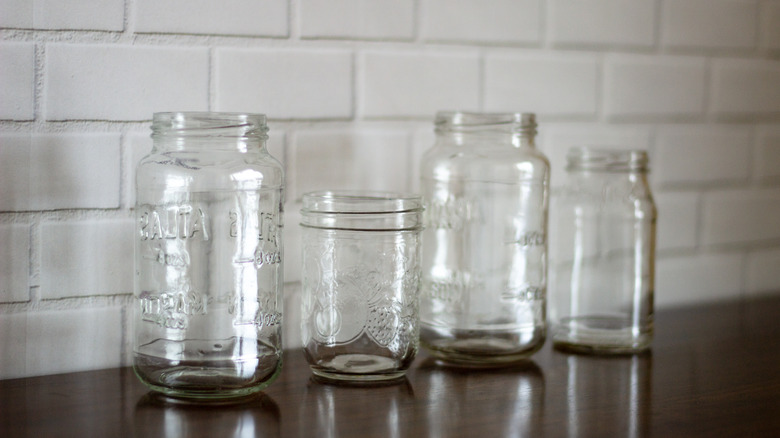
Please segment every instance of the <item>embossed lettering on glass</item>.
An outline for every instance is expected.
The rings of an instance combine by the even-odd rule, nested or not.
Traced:
[[[410,365],[418,349],[419,327],[420,233],[422,226],[421,200],[418,196],[386,193],[356,192],[316,192],[303,195],[302,222],[303,259],[302,276],[303,297],[302,308],[302,337],[305,355],[315,376],[326,379],[348,381],[375,381],[401,378]]]
[[[555,346],[562,349],[596,353],[633,353],[649,348],[653,332],[653,313],[656,210],[647,179],[647,152],[608,149],[574,148],[568,153],[567,184],[554,194],[551,209],[551,239],[550,318]]]
[[[136,175],[136,238],[134,369],[139,378],[152,389],[172,396],[206,399],[236,397],[259,391],[277,376],[281,368],[282,208],[283,172],[281,165],[266,151],[267,129],[265,115],[221,113],[155,113],[153,123],[154,148],[138,165]]]
[[[423,257],[423,280],[421,298],[421,343],[436,357],[454,363],[470,366],[495,366],[524,360],[540,348],[545,340],[546,267],[549,164],[545,156],[535,149],[536,124],[534,114],[494,114],[443,112],[436,116],[436,144],[423,155],[421,171],[423,196],[426,210]]]

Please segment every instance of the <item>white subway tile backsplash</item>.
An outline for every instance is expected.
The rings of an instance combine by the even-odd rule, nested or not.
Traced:
[[[29,269],[30,247],[30,227],[25,224],[0,224],[0,303],[29,301]]]
[[[727,190],[710,192],[704,195],[703,209],[702,244],[707,245],[730,244],[746,244],[769,240],[780,239],[780,188],[770,188],[751,190]]]
[[[288,32],[288,0],[265,0],[261,2],[254,0],[223,0],[216,2],[209,0],[136,0],[135,5],[135,31],[140,32],[233,35],[272,36],[286,36]]]
[[[122,307],[109,307],[107,308],[86,308],[67,310],[32,312],[27,315],[25,332],[27,347],[25,353],[26,375],[31,376],[108,368],[119,366],[122,347]]]
[[[0,314],[0,352],[0,379],[9,379],[30,376],[27,372],[26,353],[28,348],[38,348],[38,345],[28,345],[27,328],[28,313],[17,313],[13,314]]]
[[[761,3],[761,39],[760,46],[772,50],[780,50],[780,2],[776,1],[765,1]]]
[[[654,199],[658,210],[657,227],[657,247],[659,251],[675,249],[692,249],[696,247],[697,242],[699,194],[690,192],[662,192],[654,194]]]
[[[747,259],[746,288],[747,294],[752,296],[770,294],[777,294],[780,290],[780,275],[778,275],[780,264],[780,249],[775,248],[752,251],[748,254]]]
[[[361,86],[362,93],[359,97],[360,113],[366,117],[427,117],[432,119],[436,111],[444,109],[459,109],[474,110],[479,108],[479,63],[476,55],[468,53],[388,53],[370,52],[363,56],[361,68],[362,76],[358,81]]]
[[[481,0],[421,0],[420,20],[422,37],[427,40],[440,41],[455,41],[513,43],[534,43],[540,41],[542,25],[542,0],[492,0],[487,3]]]
[[[300,224],[301,218],[300,210],[302,205],[297,202],[289,202],[285,205],[284,220],[284,282],[287,284],[296,282],[300,282],[301,278],[300,270],[302,261],[301,236]],[[285,286],[285,295],[289,287]]]
[[[655,16],[656,2],[652,0],[635,0],[631,1],[619,0],[551,0],[547,2],[549,35],[553,44],[572,45],[590,45],[646,48],[654,45],[655,29]]]
[[[655,302],[657,307],[666,307],[684,305],[695,303],[731,300],[738,300],[741,296],[741,276],[743,257],[738,254],[721,254],[716,253],[685,256],[676,256],[660,257],[656,264]]]
[[[487,55],[485,62],[485,109],[489,111],[529,111],[544,115],[595,116],[597,107],[598,66],[594,57],[583,55],[534,55],[522,56],[502,54]]]
[[[241,111],[266,113],[271,119],[348,118],[352,116],[352,55],[344,51],[291,51],[220,48],[216,53],[216,111]]]
[[[34,118],[35,58],[35,47],[33,43],[2,42],[0,46],[0,103],[0,119],[21,120],[30,120]]]
[[[99,44],[63,44],[57,43],[47,47],[47,67],[46,120],[150,120],[154,111],[170,111],[205,110],[208,106],[208,50],[203,48],[135,46]]]
[[[661,128],[657,134],[655,152],[655,182],[662,184],[704,184],[745,181],[750,177],[752,154],[752,131],[749,127],[731,126],[696,125],[698,126],[677,126]]]
[[[609,57],[606,62],[604,76],[604,112],[610,118],[652,118],[663,117],[667,118],[700,116],[704,109],[706,65],[704,58],[690,57],[665,57],[638,55],[620,55]]]
[[[780,125],[768,125],[760,127],[758,135],[758,149],[755,161],[755,173],[758,178],[765,179],[775,179],[780,178]]]
[[[360,129],[358,130],[312,130],[297,133],[293,148],[291,165],[295,180],[290,182],[294,189],[294,196],[288,196],[288,201],[299,200],[305,192],[317,190],[364,190],[405,191],[408,179],[408,152],[410,148],[410,135],[403,131]]]
[[[667,0],[663,3],[662,24],[662,44],[669,47],[703,48],[748,49],[755,47],[757,42],[759,16],[758,12],[759,2],[754,0]]]
[[[119,134],[36,134],[28,135],[12,134],[0,135],[0,180],[8,186],[0,191],[0,211],[50,210],[68,208],[115,208],[119,206]]]
[[[100,295],[111,295],[133,293],[133,255],[134,219],[90,219],[81,221],[44,221],[40,227],[41,254],[40,267],[40,294],[43,299]]]
[[[719,115],[730,116],[747,116],[751,115],[776,114],[780,113],[780,61],[774,61],[747,59],[720,59],[713,61],[712,97],[711,101],[712,111]]]
[[[141,159],[150,153],[152,148],[153,142],[149,134],[145,132],[133,132],[128,134],[125,143],[128,150],[126,155],[125,172],[127,179],[124,188],[125,199],[128,206],[134,206],[136,198],[135,181],[137,166]]]
[[[123,30],[125,9],[123,0],[102,0],[98,2],[90,0],[70,0],[66,1],[56,0],[3,0],[0,4],[0,27],[31,29],[88,30],[117,31]]]
[[[411,39],[414,35],[414,26],[415,4],[414,0],[301,0],[299,4],[301,27],[301,36],[305,38],[350,38],[373,39]]]

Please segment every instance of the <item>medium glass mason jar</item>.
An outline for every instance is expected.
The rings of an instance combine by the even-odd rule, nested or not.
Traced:
[[[651,343],[653,331],[653,313],[656,210],[647,179],[648,159],[646,152],[587,148],[573,148],[567,155],[567,184],[553,195],[551,211],[551,240],[550,319],[555,346],[562,349],[598,353],[632,353],[647,349]]]
[[[550,169],[548,161],[535,147],[536,122],[533,114],[495,114],[443,112],[436,116],[436,144],[422,157],[421,180],[426,210],[423,257],[423,284],[421,298],[421,342],[434,356],[450,362],[468,366],[495,366],[524,360],[542,347],[545,339],[547,222]]]
[[[266,150],[267,128],[265,115],[222,113],[155,113],[153,121],[153,150],[138,163],[136,175],[135,308],[134,369],[139,378],[152,389],[173,396],[205,399],[235,397],[258,391],[274,380],[281,368],[281,332],[283,168]]]
[[[390,380],[402,378],[418,351],[419,335],[420,233],[422,226],[422,203],[419,196],[388,193],[358,192],[314,192],[303,195],[302,222],[303,261],[302,274],[302,338],[305,355],[315,376],[329,380],[360,382]]]

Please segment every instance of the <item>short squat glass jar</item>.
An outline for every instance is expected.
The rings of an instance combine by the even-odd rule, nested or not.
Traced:
[[[138,163],[136,175],[135,302],[134,368],[138,377],[152,389],[174,397],[209,399],[237,397],[258,391],[275,379],[281,369],[282,219],[283,169],[266,150],[267,130],[265,115],[221,113],[155,113],[153,121],[153,150]]]
[[[554,345],[560,349],[589,353],[633,353],[647,349],[651,343],[653,331],[653,313],[656,210],[647,180],[648,160],[646,152],[587,148],[575,148],[569,151],[566,186],[554,193],[551,210],[551,306],[550,317]]]
[[[302,222],[303,261],[302,274],[302,338],[305,355],[315,376],[327,380],[359,382],[387,381],[402,378],[417,353],[419,341],[418,308],[420,273],[420,233],[422,226],[422,206],[419,196],[388,193],[354,192],[315,192],[303,195]]]
[[[535,147],[536,122],[533,114],[495,114],[443,112],[436,116],[436,143],[422,158],[421,181],[426,210],[423,257],[423,282],[421,298],[421,342],[435,357],[464,366],[498,366],[524,360],[542,347],[545,339],[547,222],[550,169],[548,161]]]

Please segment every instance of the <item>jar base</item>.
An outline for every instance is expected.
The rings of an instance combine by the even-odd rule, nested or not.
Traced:
[[[330,360],[316,365],[312,365],[311,369],[316,378],[331,381],[360,384],[361,383],[387,382],[402,379],[407,371],[397,369],[398,361],[383,356],[364,354],[341,354]]]
[[[176,361],[135,353],[134,358],[134,371],[139,380],[152,390],[172,398],[195,400],[221,400],[245,397],[255,393],[270,385],[278,376],[281,370],[281,358],[277,356],[260,357],[252,364],[235,362],[230,360],[214,361]],[[252,371],[248,374],[243,370],[244,366]]]
[[[626,318],[602,316],[587,316],[575,318],[568,318],[553,328],[553,345],[558,350],[584,354],[625,355],[639,353],[649,349],[652,339],[652,329],[646,329],[637,333],[630,320]]]
[[[451,364],[465,367],[480,368],[503,367],[526,361],[544,345],[544,329],[520,330],[461,330],[439,329],[424,324],[421,333],[421,343],[435,358]]]

